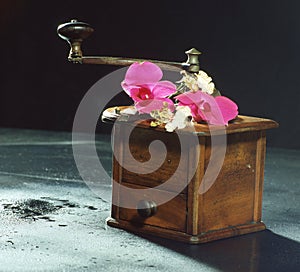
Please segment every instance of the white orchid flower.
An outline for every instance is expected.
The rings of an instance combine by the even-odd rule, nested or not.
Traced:
[[[207,73],[201,70],[197,73],[199,74],[195,74],[197,78],[197,84],[199,88],[203,92],[210,94],[213,94],[215,87],[214,83],[212,82],[212,78],[207,75]]]
[[[176,128],[181,129],[186,128],[184,127],[191,126],[192,124],[191,119],[192,116],[190,108],[187,106],[177,106],[176,108],[176,112],[172,120],[166,124],[165,129],[169,132],[173,132]]]

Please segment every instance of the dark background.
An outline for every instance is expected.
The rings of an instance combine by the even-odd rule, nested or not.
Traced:
[[[108,55],[159,59],[182,62],[186,60],[184,51],[194,46],[204,53],[200,59],[202,68],[212,76],[217,88],[221,90],[222,94],[231,98],[239,105],[240,114],[269,118],[280,122],[280,128],[268,132],[270,146],[293,148],[300,148],[298,139],[300,114],[299,105],[300,98],[299,94],[300,78],[299,70],[300,28],[300,1],[295,0],[251,1],[230,0],[190,1],[86,1],[70,0],[66,1],[0,0],[1,54],[0,93],[0,127],[11,127],[71,131],[73,119],[78,105],[84,95],[93,84],[102,77],[117,67],[86,65],[75,65],[67,62],[68,44],[57,37],[56,29],[59,24],[75,18],[89,23],[95,28],[95,32],[83,45],[84,55]],[[123,104],[128,103],[127,97],[123,95],[114,103]],[[107,131],[104,126],[100,131]]]

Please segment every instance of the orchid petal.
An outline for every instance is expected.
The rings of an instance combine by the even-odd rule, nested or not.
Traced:
[[[155,83],[162,79],[163,74],[162,71],[157,65],[150,62],[144,62],[140,63],[136,62],[131,65],[128,69],[125,75],[125,79],[124,82],[127,86],[130,85],[138,85],[142,84]]]
[[[131,97],[131,93],[133,89],[146,88],[148,88],[152,93],[152,89],[155,87],[157,83],[140,84],[138,85],[129,85],[125,83],[127,82],[123,81],[121,84],[122,87],[125,92]]]
[[[202,97],[203,93],[199,91],[195,92],[187,92],[179,95],[174,98],[176,99],[183,104],[187,105],[192,104],[196,104],[200,103],[203,99]]]
[[[229,121],[235,118],[238,114],[238,107],[233,101],[226,97],[222,96],[217,96],[215,99],[222,113],[223,117],[225,123],[228,124],[228,120]]]
[[[130,96],[130,92],[132,88],[136,87],[137,89],[137,86],[132,85],[128,85],[125,81],[125,80],[121,82],[121,86],[126,93],[126,94]]]
[[[128,90],[129,92],[129,96],[136,102],[142,100],[138,97],[139,91],[139,87],[133,87]]]
[[[168,104],[168,108],[172,111],[174,111],[174,106],[173,101],[167,98],[157,98],[159,99],[154,99],[144,100],[138,101],[135,105],[135,106],[139,112],[140,113],[150,113],[151,111],[163,109],[164,103],[166,103]]]
[[[141,94],[146,92],[145,91],[146,90],[148,90],[148,94],[151,99],[153,98],[152,89],[154,88],[155,84],[145,84],[136,86],[134,85],[126,86],[126,91],[124,87],[124,89],[129,96],[136,102],[142,100],[146,99],[144,98],[142,98]],[[143,90],[144,89],[144,92]]]
[[[206,120],[209,124],[214,125],[226,125],[226,123],[223,118],[222,113],[216,103],[211,109],[210,111],[202,111],[202,115],[204,116],[204,120]]]
[[[169,81],[160,81],[153,87],[152,92],[154,96],[155,97],[159,98],[163,98],[171,95],[175,93],[176,91],[176,85]]]
[[[221,110],[219,107],[219,106],[214,97],[208,94],[202,92],[203,102],[200,107],[201,112],[200,116],[201,116],[203,120],[207,121],[209,124],[216,125],[225,125],[226,123],[224,120]]]

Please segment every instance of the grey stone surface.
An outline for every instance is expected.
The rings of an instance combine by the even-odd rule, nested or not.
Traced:
[[[141,237],[122,230],[107,227],[105,221],[110,213],[110,200],[111,188],[109,184],[103,184],[101,189],[106,198],[99,198],[81,179],[74,162],[70,134],[64,133],[8,129],[0,129],[0,271],[135,271],[295,271],[299,271],[300,263],[300,236],[299,211],[300,151],[280,149],[268,149],[265,171],[265,183],[263,205],[263,219],[267,226],[268,230],[261,232],[199,245],[189,245],[153,237]],[[110,137],[98,135],[96,145],[101,160],[110,175],[111,165]]]

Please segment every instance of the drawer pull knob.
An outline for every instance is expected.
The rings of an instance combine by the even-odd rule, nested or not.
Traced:
[[[153,201],[142,200],[138,202],[137,207],[137,211],[140,216],[144,218],[147,218],[153,216],[157,211],[157,206],[155,202]]]

